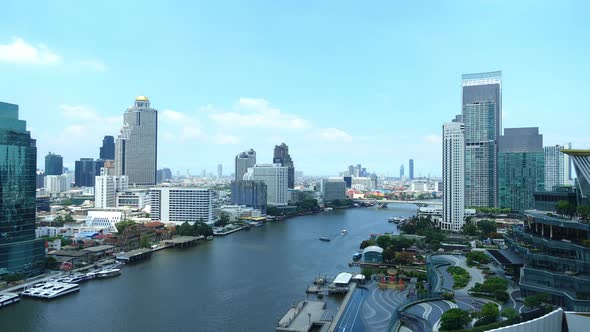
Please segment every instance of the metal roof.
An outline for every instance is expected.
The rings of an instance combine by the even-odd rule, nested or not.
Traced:
[[[352,274],[351,273],[343,272],[339,274],[338,275],[334,280],[333,283],[336,284],[348,284],[352,278]]]

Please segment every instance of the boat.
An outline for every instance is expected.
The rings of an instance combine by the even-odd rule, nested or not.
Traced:
[[[330,238],[326,237],[320,237],[319,240],[329,242],[330,240]]]
[[[342,235],[346,235],[347,234],[347,230],[343,229],[341,232]]]
[[[356,261],[361,259],[362,257],[362,253],[358,252],[354,254],[353,255],[353,260]]]
[[[55,298],[74,292],[79,291],[79,285],[77,284],[54,282],[48,282],[44,283],[38,287],[34,286],[28,289],[21,293],[22,295],[27,296],[40,298],[51,299]]]
[[[377,203],[377,208],[380,209],[384,209],[388,207],[388,204],[386,203]]]
[[[390,222],[394,222],[396,224],[402,223],[402,222],[406,221],[407,218],[403,217],[392,217],[388,218],[389,223]]]
[[[331,207],[328,207],[324,208],[324,211],[331,211],[334,209]]]
[[[210,240],[208,241],[213,240],[213,236],[211,235],[210,235],[206,237],[206,240]]]
[[[17,302],[20,301],[20,296],[16,293],[0,293],[0,307],[3,307]]]
[[[396,219],[396,217],[389,217],[388,220],[388,222],[394,222]]]
[[[102,270],[96,273],[96,277],[99,278],[107,278],[117,276],[121,274],[121,270],[119,269],[114,268],[112,269],[108,269]]]

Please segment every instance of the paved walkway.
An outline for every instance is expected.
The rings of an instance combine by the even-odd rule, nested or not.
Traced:
[[[392,317],[392,315],[397,314],[397,308],[408,301],[406,297],[408,293],[407,291],[400,291],[388,289],[378,289],[376,283],[372,283],[369,287],[368,293],[363,304],[361,311],[361,316],[366,328],[366,332],[379,331],[386,331],[390,325]]]

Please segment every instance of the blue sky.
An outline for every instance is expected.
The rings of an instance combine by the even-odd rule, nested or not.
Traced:
[[[138,95],[147,95],[160,113],[159,166],[198,174],[202,168],[213,172],[221,162],[226,174],[232,171],[234,155],[252,146],[257,152],[259,162],[271,162],[273,145],[287,142],[297,169],[314,175],[332,175],[357,162],[381,174],[398,175],[400,164],[414,157],[416,175],[439,175],[441,167],[440,126],[461,112],[461,73],[503,70],[503,127],[540,126],[546,146],[570,141],[578,148],[589,148],[587,98],[590,94],[590,25],[586,16],[590,6],[584,1],[193,1],[107,1],[95,2],[63,1],[11,1],[3,1],[0,17],[0,100],[20,105],[21,118],[25,119],[38,143],[39,168],[47,151],[61,153],[70,167],[78,157],[98,157],[98,148],[104,135],[116,135],[122,123],[122,114]]]

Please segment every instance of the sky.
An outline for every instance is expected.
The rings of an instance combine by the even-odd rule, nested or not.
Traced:
[[[0,17],[0,101],[17,104],[38,146],[38,168],[42,168],[48,151],[63,155],[65,165],[73,168],[74,161],[83,157],[97,158],[103,135],[117,135],[122,125],[122,114],[138,95],[146,95],[159,113],[158,168],[169,167],[175,172],[199,174],[203,168],[213,173],[221,163],[226,175],[233,171],[233,157],[242,150],[255,148],[259,163],[271,162],[274,144],[287,143],[297,171],[310,175],[336,175],[350,164],[359,164],[381,175],[399,176],[400,165],[413,157],[416,176],[441,175],[441,126],[461,112],[461,74],[502,70],[503,128],[539,126],[546,146],[570,142],[577,148],[590,148],[588,101],[590,94],[590,22],[587,17],[590,6],[587,1],[264,1],[44,1],[4,0]]]

